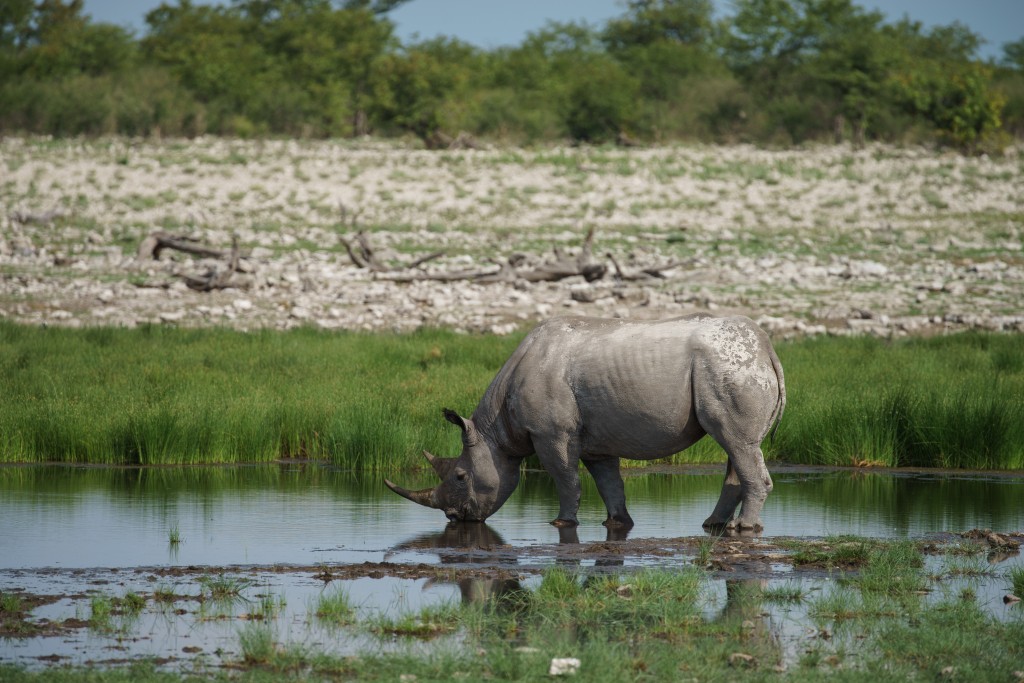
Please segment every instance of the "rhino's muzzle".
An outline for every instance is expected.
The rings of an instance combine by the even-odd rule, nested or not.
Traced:
[[[435,508],[439,507],[433,502],[433,488],[424,489],[416,491],[411,491],[397,485],[385,478],[384,483],[391,490],[397,494],[409,500],[431,508]]]

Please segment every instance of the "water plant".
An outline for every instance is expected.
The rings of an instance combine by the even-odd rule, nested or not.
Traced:
[[[174,524],[168,531],[168,542],[170,546],[174,547],[179,545],[183,540],[178,525]]]

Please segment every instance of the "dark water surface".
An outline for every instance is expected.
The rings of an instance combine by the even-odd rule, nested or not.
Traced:
[[[279,464],[228,468],[186,468],[0,467],[0,569],[152,566],[157,565],[309,564],[378,561],[438,561],[429,551],[403,548],[446,527],[443,513],[407,502],[386,490],[379,476],[358,475],[319,465]],[[764,509],[765,536],[818,536],[848,534],[888,538],[907,538],[935,532],[990,528],[1007,531],[1024,529],[1024,477],[934,472],[900,473],[857,470],[831,471],[773,466],[775,488]],[[629,538],[697,536],[720,491],[722,473],[715,467],[626,476],[628,506],[637,524]],[[507,504],[487,522],[499,542],[515,545],[557,543],[559,533],[547,523],[557,513],[557,498],[549,475],[531,471]],[[605,540],[603,504],[586,474],[578,535],[581,541]],[[426,473],[395,477],[410,489],[432,484]],[[169,543],[172,528],[181,536],[178,545]]]

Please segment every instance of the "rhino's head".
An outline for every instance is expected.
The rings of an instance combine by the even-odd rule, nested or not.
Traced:
[[[500,465],[493,456],[490,444],[478,432],[472,420],[464,418],[451,410],[444,409],[444,418],[459,427],[462,432],[463,452],[456,458],[441,458],[424,451],[424,455],[442,481],[436,487],[414,491],[407,490],[386,479],[385,484],[394,492],[412,501],[425,506],[442,510],[450,521],[483,521],[495,512],[505,501],[518,483],[518,464],[506,472],[499,471]]]

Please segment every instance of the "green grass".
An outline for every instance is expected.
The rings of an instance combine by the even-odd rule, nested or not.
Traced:
[[[27,327],[0,322],[0,462],[80,462],[114,464],[177,464],[261,462],[290,457],[328,460],[347,468],[371,471],[421,467],[420,449],[452,456],[458,449],[458,434],[439,415],[444,406],[468,415],[520,337],[473,336],[435,330],[402,335],[321,332],[310,329],[245,333],[219,329],[190,330],[159,327],[70,329]],[[789,401],[776,441],[765,444],[766,457],[807,464],[909,466],[991,469],[1024,469],[1024,343],[1019,336],[972,333],[939,338],[890,341],[872,339],[820,338],[776,344],[785,369]],[[725,455],[713,441],[706,439],[672,460],[676,462],[721,462]]]

